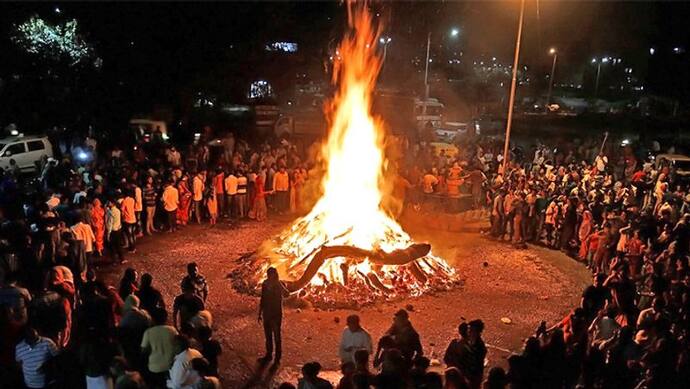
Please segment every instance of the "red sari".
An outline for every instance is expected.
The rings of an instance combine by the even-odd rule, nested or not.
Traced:
[[[102,254],[104,247],[104,236],[105,228],[104,224],[105,218],[105,211],[101,204],[100,199],[94,199],[92,206],[91,215],[91,224],[95,237],[95,245],[96,251],[100,254]]]
[[[179,199],[179,204],[177,212],[177,223],[181,225],[186,225],[189,219],[191,201],[192,197],[192,193],[187,184],[187,180],[183,181],[180,181],[178,185]]]
[[[254,215],[257,221],[264,221],[267,217],[267,207],[265,199],[266,192],[264,190],[264,183],[261,175],[257,175],[255,183],[256,189],[255,194],[254,211]]]

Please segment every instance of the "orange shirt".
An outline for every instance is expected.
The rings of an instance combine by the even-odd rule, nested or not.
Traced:
[[[120,204],[122,213],[122,218],[125,223],[132,224],[136,224],[135,204],[135,200],[131,197],[128,196],[123,199]]]

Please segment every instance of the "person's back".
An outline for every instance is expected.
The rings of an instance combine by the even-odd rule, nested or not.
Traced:
[[[155,325],[144,332],[141,344],[142,349],[149,352],[148,363],[148,369],[153,373],[165,373],[171,367],[175,353],[175,337],[178,331],[173,327],[166,324],[167,314],[165,311],[158,310],[153,314]]]
[[[146,285],[143,283],[144,277],[142,277],[142,286],[139,291],[136,292],[136,296],[140,298],[140,307],[150,313],[155,309],[160,308],[165,308],[164,300],[160,291],[151,285]]]

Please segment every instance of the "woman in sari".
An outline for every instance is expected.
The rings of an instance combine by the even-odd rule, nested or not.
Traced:
[[[186,226],[189,218],[191,202],[192,198],[192,193],[189,187],[188,180],[188,175],[183,175],[178,184],[179,200],[179,204],[177,212],[177,221],[178,225]]]
[[[584,210],[582,216],[582,220],[579,227],[578,234],[578,239],[580,243],[580,248],[578,256],[581,261],[587,261],[588,247],[588,239],[587,239],[592,232],[592,219],[593,221],[592,213],[588,210]]]
[[[267,216],[267,208],[265,198],[266,195],[273,192],[266,192],[264,189],[264,180],[261,174],[256,176],[255,187],[255,192],[254,213],[256,221],[261,221],[266,220]]]
[[[92,208],[90,214],[90,223],[94,233],[95,237],[95,249],[99,256],[102,256],[104,247],[105,219],[105,210],[102,205],[99,199],[95,198],[92,203]]]

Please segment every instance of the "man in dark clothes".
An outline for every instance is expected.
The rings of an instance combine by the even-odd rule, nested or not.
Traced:
[[[145,309],[150,315],[156,308],[165,308],[165,303],[160,291],[152,285],[153,281],[152,275],[148,273],[144,273],[141,277],[140,289],[135,293],[140,300],[140,308]]]
[[[182,287],[182,293],[175,298],[173,304],[173,321],[175,328],[182,328],[187,323],[189,323],[192,318],[205,309],[203,300],[195,292],[194,285],[190,282],[183,282]],[[178,318],[178,312],[179,314],[179,321]]]
[[[419,335],[410,322],[408,312],[401,308],[394,316],[393,324],[386,334],[391,336],[394,340],[398,348],[401,352],[406,361],[409,366],[415,357],[423,356],[423,351]]]
[[[290,293],[285,286],[279,279],[278,273],[275,268],[271,267],[267,270],[267,278],[262,284],[258,318],[259,322],[263,321],[264,332],[266,341],[266,354],[260,361],[267,362],[271,360],[275,344],[275,354],[274,363],[278,363],[282,356],[281,326],[282,322],[282,304],[283,298],[289,296]]]

